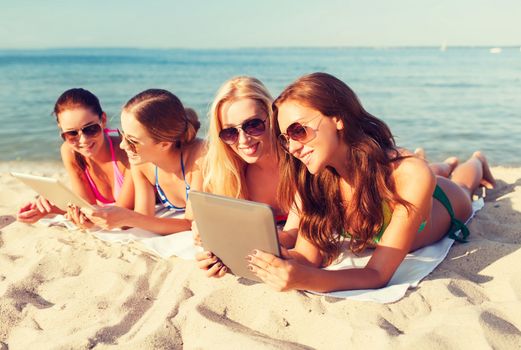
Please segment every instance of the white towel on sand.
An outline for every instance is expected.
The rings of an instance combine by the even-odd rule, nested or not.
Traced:
[[[339,291],[327,293],[312,293],[337,298],[343,298],[361,301],[371,301],[379,303],[391,303],[403,298],[408,288],[414,287],[443,261],[454,241],[447,237],[437,243],[423,248],[407,255],[386,287],[378,289],[345,291]],[[126,230],[101,230],[92,233],[97,237],[109,242],[127,243],[131,241],[138,241],[148,250],[164,258],[175,256],[194,261],[194,254],[202,249],[193,245],[193,235],[191,231],[186,231],[164,236],[152,233],[148,231],[136,228]],[[370,252],[368,255],[361,257],[350,254],[345,254],[338,263],[328,267],[327,269],[334,270],[365,266],[370,257]],[[482,198],[473,202],[473,213],[467,222],[484,206],[484,202]],[[182,215],[162,211],[158,215],[164,217],[182,217]]]
[[[163,258],[168,258],[172,256],[176,256],[190,260],[194,260],[195,253],[202,250],[202,249],[193,245],[193,235],[192,231],[185,231],[164,236],[145,230],[138,228],[133,228],[126,230],[118,229],[106,230],[102,230],[98,228],[94,228],[88,231],[101,240],[109,242],[125,244],[134,241],[138,241],[149,251]],[[62,215],[57,215],[53,217],[41,219],[38,224],[46,226],[63,226],[70,230],[74,230],[78,229],[74,223],[68,220]],[[156,216],[160,217],[183,218],[185,213],[176,213],[164,209],[164,207],[156,205]]]
[[[133,241],[138,241],[148,250],[163,258],[168,258],[172,256],[177,256],[184,259],[190,260],[194,260],[195,253],[202,249],[193,245],[194,240],[192,231],[184,231],[164,236],[152,233],[148,231],[136,228],[127,230],[103,230],[94,232],[95,236],[105,241],[111,242],[126,243]]]
[[[362,301],[371,301],[379,303],[392,303],[402,298],[405,294],[408,288],[413,288],[418,286],[419,282],[431,272],[443,261],[455,240],[446,237],[437,243],[417,250],[412,253],[408,254],[398,268],[387,286],[379,289],[340,291],[325,293],[314,293],[316,294],[339,298],[344,298]],[[356,267],[360,268],[366,265],[371,256],[357,257],[349,254],[336,264],[328,267],[331,270],[337,270]],[[466,223],[468,223],[472,218],[484,205],[484,200],[481,198],[473,202],[473,213]]]
[[[103,230],[93,231],[93,234],[100,239],[110,242],[127,243],[133,241],[138,241],[148,250],[163,258],[168,258],[172,256],[177,256],[184,259],[193,260],[196,252],[201,251],[201,248],[193,245],[194,240],[192,231],[185,231],[167,235],[161,235],[153,233],[149,231],[138,228],[133,228],[126,230],[117,229],[109,230]],[[156,216],[174,218],[183,218],[185,213],[175,213],[156,207]]]

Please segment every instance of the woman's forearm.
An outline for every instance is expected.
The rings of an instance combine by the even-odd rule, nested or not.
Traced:
[[[132,227],[136,227],[148,230],[158,234],[165,235],[178,232],[190,230],[191,228],[191,221],[186,219],[176,218],[161,218],[153,216],[145,215],[135,212],[128,217],[128,223],[124,224]]]
[[[374,289],[384,287],[389,281],[383,281],[378,272],[378,271],[368,268],[355,268],[340,270],[327,270],[306,266],[302,267],[307,270],[306,276],[298,286],[298,289],[320,292],[329,292],[343,290]]]

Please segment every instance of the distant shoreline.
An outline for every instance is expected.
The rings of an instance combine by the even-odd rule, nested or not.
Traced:
[[[146,51],[163,50],[198,51],[223,51],[246,50],[269,50],[273,49],[296,50],[304,50],[308,49],[312,50],[321,49],[331,50],[340,49],[373,49],[377,50],[382,49],[432,49],[439,50],[442,44],[437,45],[416,45],[364,46],[266,46],[256,47],[252,46],[236,47],[199,47],[195,48],[187,47],[23,47],[19,48],[11,47],[0,47],[0,51],[70,51],[93,50],[115,51],[118,50],[142,50]],[[498,44],[482,45],[452,45],[446,44],[446,50],[457,49],[487,49],[499,47],[506,50],[513,49],[517,49],[521,50],[521,44],[516,44],[502,45]]]

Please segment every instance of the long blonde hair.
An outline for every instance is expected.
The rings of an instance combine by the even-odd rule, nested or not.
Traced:
[[[268,91],[261,81],[255,78],[246,76],[240,76],[231,79],[224,83],[218,91],[213,101],[209,115],[210,122],[208,136],[208,150],[204,161],[203,172],[204,181],[203,186],[203,190],[209,192],[226,196],[238,198],[248,198],[248,192],[245,183],[245,174],[246,164],[242,158],[236,154],[232,148],[220,140],[219,133],[222,129],[221,117],[222,107],[226,102],[236,101],[242,99],[251,99],[256,101],[261,109],[264,111],[269,119],[269,128],[273,126],[272,113],[272,105],[273,99]],[[275,148],[272,141],[270,146]],[[265,133],[271,134],[269,129]]]

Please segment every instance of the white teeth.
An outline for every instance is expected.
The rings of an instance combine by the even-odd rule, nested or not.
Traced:
[[[80,145],[79,148],[85,149],[89,149],[93,147],[94,143],[90,143],[92,144],[84,145]]]
[[[258,143],[255,144],[248,147],[242,148],[241,149],[241,150],[244,154],[249,156],[254,154],[255,153],[257,149]]]
[[[312,152],[310,152],[305,155],[305,156],[300,158],[301,160],[304,164],[308,165],[311,157]]]

